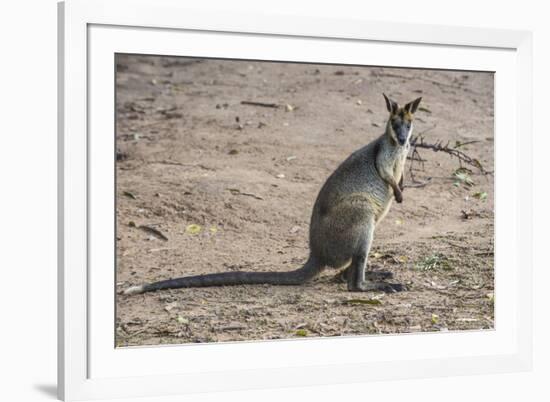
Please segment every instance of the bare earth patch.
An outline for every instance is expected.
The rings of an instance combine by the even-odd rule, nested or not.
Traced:
[[[298,268],[308,258],[308,223],[316,194],[329,174],[352,152],[382,133],[387,116],[382,91],[403,103],[422,95],[422,106],[417,115],[415,133],[425,132],[426,141],[479,142],[459,148],[480,161],[486,170],[493,171],[493,75],[481,73],[192,59],[127,55],[117,58],[117,292],[132,285],[175,277],[232,270],[286,271]],[[303,286],[244,286],[172,290],[131,296],[117,295],[116,328],[118,346],[277,339],[298,337],[378,334],[429,331],[494,329],[493,204],[493,177],[472,169],[466,180],[453,174],[459,166],[458,161],[443,154],[421,149],[425,169],[413,172],[418,180],[432,178],[425,187],[405,188],[403,204],[395,204],[377,229],[369,262],[373,270],[388,270],[394,274],[394,281],[407,284],[410,290],[393,294],[348,292],[333,270],[326,270],[321,277]],[[245,104],[241,101],[268,103],[273,106]],[[412,184],[408,170],[404,184]]]

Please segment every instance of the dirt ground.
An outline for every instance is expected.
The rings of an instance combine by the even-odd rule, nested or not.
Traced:
[[[350,153],[382,134],[387,116],[382,91],[402,103],[424,97],[415,124],[415,134],[424,132],[425,142],[449,141],[451,146],[478,140],[458,148],[479,160],[487,171],[493,171],[493,74],[484,73],[255,62],[119,55],[117,59],[117,211],[117,279],[116,344],[120,346],[277,339],[284,338],[488,329],[494,328],[494,276],[493,253],[494,225],[493,176],[474,170],[455,174],[460,163],[443,153],[419,149],[425,168],[415,161],[415,178],[422,183],[431,177],[425,186],[405,188],[403,204],[394,203],[387,217],[377,228],[369,262],[372,270],[391,270],[394,282],[405,283],[410,290],[398,293],[350,293],[333,270],[326,270],[319,278],[303,286],[244,286],[172,290],[129,296],[119,294],[128,286],[175,277],[232,270],[283,271],[296,269],[307,260],[309,216],[316,196],[325,179]],[[278,107],[250,105],[241,101],[273,103]],[[405,185],[413,184],[407,165]]]

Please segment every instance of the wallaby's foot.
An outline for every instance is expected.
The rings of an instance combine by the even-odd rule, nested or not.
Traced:
[[[366,280],[366,281],[356,284],[350,286],[348,282],[348,290],[352,292],[382,291],[388,293],[394,293],[403,291],[407,290],[406,286],[401,284],[395,283],[391,283],[379,281],[370,281]]]
[[[389,271],[366,271],[365,274],[366,279],[372,281],[381,281],[393,278],[393,273]],[[348,276],[352,268],[349,267],[337,273],[334,278],[336,282],[348,282]]]

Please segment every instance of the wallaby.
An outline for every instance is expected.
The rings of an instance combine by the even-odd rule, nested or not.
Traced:
[[[287,272],[227,272],[176,278],[128,288],[124,294],[134,294],[165,289],[252,284],[300,285],[314,278],[326,267],[338,269],[347,266],[345,273],[348,291],[372,291],[379,290],[389,292],[405,290],[404,285],[385,282],[379,278],[391,277],[391,272],[379,276],[366,274],[366,265],[376,226],[386,215],[394,198],[398,203],[402,203],[403,177],[403,170],[410,146],[409,141],[413,128],[413,118],[421,100],[419,98],[401,107],[383,93],[389,115],[384,134],[349,156],[330,176],[321,188],[314,205],[311,217],[309,242],[310,252],[308,260],[301,268]]]

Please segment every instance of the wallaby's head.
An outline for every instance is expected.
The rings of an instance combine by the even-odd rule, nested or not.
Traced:
[[[385,132],[393,139],[396,144],[405,145],[408,141],[412,133],[413,127],[414,114],[418,107],[422,98],[418,98],[402,107],[399,106],[398,103],[392,100],[384,94],[383,95],[385,99],[387,108],[390,114]]]

